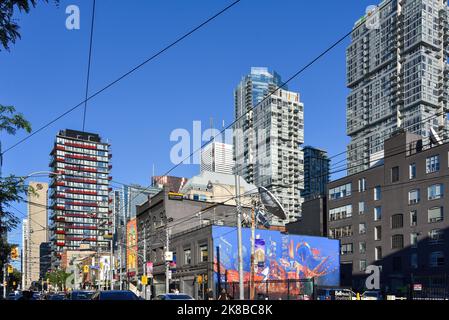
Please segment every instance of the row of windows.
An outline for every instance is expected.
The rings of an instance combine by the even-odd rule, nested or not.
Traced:
[[[107,150],[108,148],[109,147],[105,144],[96,143],[92,143],[85,141],[79,141],[68,139],[63,138],[61,137],[57,137],[56,139],[56,143],[59,144],[63,144],[63,145],[67,143],[76,144],[80,144],[87,147],[95,147],[98,149],[103,150]]]
[[[428,257],[428,266],[433,268],[445,266],[445,259],[444,252],[440,251],[436,251],[430,253]],[[393,271],[402,271],[402,257],[393,257],[392,264],[393,262]],[[410,256],[410,266],[413,270],[418,268],[418,254],[413,252]],[[381,247],[375,247],[375,256],[376,260],[382,260],[382,251]],[[367,267],[367,260],[363,259],[359,261],[359,271],[365,271]]]
[[[329,200],[335,200],[341,198],[346,197],[351,195],[351,183],[349,183],[344,185],[330,189],[329,190]],[[434,155],[426,158],[426,174],[433,173],[439,171],[440,167],[440,155]],[[400,180],[399,167],[398,166],[391,168],[391,182],[397,182]],[[367,183],[366,178],[360,178],[358,181],[358,188],[359,192],[363,192],[367,191]],[[416,178],[416,163],[409,164],[409,179],[413,179]],[[381,200],[381,187],[377,185],[374,189],[374,200]],[[442,187],[440,191],[442,195]],[[429,201],[433,198],[429,197]]]

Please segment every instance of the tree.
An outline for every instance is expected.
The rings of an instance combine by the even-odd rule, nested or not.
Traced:
[[[0,269],[7,261],[11,248],[5,240],[6,239],[5,234],[17,227],[19,220],[11,210],[11,203],[16,202],[24,201],[23,195],[29,192],[33,192],[24,183],[23,179],[12,175],[9,176],[4,178],[0,176]],[[16,134],[17,130],[24,130],[29,133],[31,130],[31,124],[26,120],[22,114],[15,112],[15,108],[11,106],[6,106],[0,105],[0,134],[4,131],[8,134],[12,135]],[[0,164],[0,174],[1,172],[1,162]],[[0,162],[1,160],[1,153],[0,155]]]
[[[0,0],[0,42],[4,49],[8,51],[10,50],[10,44],[14,44],[16,40],[22,38],[19,31],[20,27],[16,22],[13,17],[16,10],[23,12],[29,13],[30,9],[35,7],[39,0]],[[59,0],[54,0],[55,4],[59,4]],[[40,0],[47,3],[48,3],[48,0]]]
[[[66,286],[67,279],[72,275],[69,273],[65,272],[65,270],[55,270],[46,274],[46,278],[52,286],[57,286],[55,287],[60,288],[65,292]]]

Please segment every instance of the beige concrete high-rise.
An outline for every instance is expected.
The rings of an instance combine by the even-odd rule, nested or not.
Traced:
[[[30,182],[29,185],[34,191],[28,195],[28,204],[27,208],[28,220],[27,228],[23,229],[29,234],[23,238],[26,243],[23,244],[24,251],[23,256],[24,288],[29,288],[33,281],[38,281],[40,277],[40,245],[45,242],[48,242],[48,212],[47,208],[48,194],[48,184],[41,182]]]

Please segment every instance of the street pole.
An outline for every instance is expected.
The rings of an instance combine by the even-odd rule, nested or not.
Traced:
[[[113,287],[113,265],[114,267],[113,258],[113,238],[111,238],[110,243],[110,271],[109,269],[110,276],[110,290],[111,290],[115,289]]]
[[[6,280],[7,269],[6,265],[8,264],[4,263],[3,270],[3,298],[6,299],[6,292],[7,294],[6,289],[7,291]]]
[[[250,267],[250,282],[249,286],[250,290],[250,300],[254,300],[254,282],[255,272],[254,268],[255,252],[255,213],[254,204],[251,209],[251,246]]]
[[[166,258],[165,261],[165,273],[166,279],[165,290],[168,295],[169,291],[169,286],[170,282],[169,275],[170,270],[169,269],[169,260],[168,262]],[[166,231],[166,239],[165,252],[168,252],[169,250],[169,244],[170,238],[169,240],[170,232],[170,231],[167,226]]]
[[[238,247],[238,260],[239,282],[239,299],[244,301],[244,293],[243,270],[243,264],[242,241],[242,219],[241,215],[240,196],[240,185],[239,176],[235,173],[235,188],[236,198],[237,220],[237,225]]]
[[[146,247],[146,224],[144,221],[144,241],[143,258],[144,256],[143,263],[144,261],[143,268],[143,273],[145,276],[146,278],[147,274],[147,270]],[[147,299],[147,286],[145,283],[144,288],[144,297],[146,301]]]
[[[120,243],[119,248],[119,255],[120,257],[119,262],[120,260],[119,269],[119,275],[120,287],[119,285],[120,290],[123,290],[123,285],[122,272],[123,268],[122,261],[122,246]],[[121,241],[123,238],[123,230],[121,230],[122,232],[122,239],[118,240]]]

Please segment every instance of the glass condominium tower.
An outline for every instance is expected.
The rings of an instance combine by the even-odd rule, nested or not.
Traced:
[[[303,110],[304,106],[300,101],[300,94],[288,90],[285,86],[280,88],[282,84],[281,77],[275,72],[271,72],[266,68],[251,68],[251,73],[243,78],[234,92],[235,103],[234,146],[235,173],[241,176],[249,183],[265,187],[277,196],[287,213],[288,221],[281,221],[274,217],[270,220],[272,225],[282,225],[287,222],[296,220],[300,215],[302,199],[299,192],[303,187],[303,153],[299,146],[304,143],[304,123]],[[266,96],[274,91],[271,97]]]
[[[441,139],[447,139],[447,102],[449,71],[447,60],[448,56],[449,32],[447,0],[385,0],[376,7],[371,15],[362,17],[354,26],[351,43],[346,51],[347,75],[347,85],[350,91],[347,101],[347,134],[352,138],[347,148],[348,173],[353,174],[366,169],[383,157],[383,146],[384,140],[400,129],[424,136],[424,144],[428,143],[431,130],[436,132]]]

